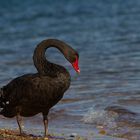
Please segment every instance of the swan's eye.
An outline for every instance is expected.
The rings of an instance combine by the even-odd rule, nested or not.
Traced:
[[[79,75],[80,71],[78,64],[78,55],[76,55],[75,63],[74,61],[72,64],[72,65],[75,70]]]

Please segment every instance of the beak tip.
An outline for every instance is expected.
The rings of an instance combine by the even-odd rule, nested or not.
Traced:
[[[78,68],[77,73],[80,74],[80,70]]]

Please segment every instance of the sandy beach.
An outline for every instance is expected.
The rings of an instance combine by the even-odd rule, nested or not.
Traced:
[[[19,136],[19,134],[17,130],[4,129],[0,129],[0,140],[125,140],[127,139],[119,138],[121,139],[117,138],[117,139],[114,137],[106,136],[104,135],[104,131],[103,131],[99,133],[103,133],[101,135],[97,135],[91,134],[91,136],[87,137],[79,136],[75,134],[70,134],[72,135],[67,136],[60,134],[52,134],[47,138],[45,138],[42,136],[41,135],[37,136],[30,134],[28,134],[24,136]]]
[[[14,131],[15,130],[4,129],[0,129],[0,140],[65,140],[70,138],[66,138],[63,136],[52,135],[47,138],[48,137],[44,138],[43,136],[37,136],[30,134],[28,134],[24,136],[19,136],[19,134],[16,130]],[[76,140],[80,140],[81,139],[82,140],[81,138],[77,136],[76,138],[75,136],[75,140],[78,139]]]

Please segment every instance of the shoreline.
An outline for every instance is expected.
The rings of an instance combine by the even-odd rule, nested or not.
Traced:
[[[67,136],[62,133],[56,134],[49,134],[51,135],[47,138],[44,138],[43,135],[38,135],[38,136],[31,134],[25,134],[25,136],[21,136],[20,137],[19,132],[18,130],[2,129],[1,127],[0,132],[0,140],[100,140],[98,139],[103,140],[127,140],[123,138],[121,138],[108,136],[100,133],[98,134],[94,133],[89,135],[90,136],[81,136],[76,133],[71,133],[73,134],[67,135]]]
[[[60,135],[56,134],[49,134],[51,135],[47,138],[44,138],[44,137],[40,135],[36,136],[32,134],[25,134],[25,136],[20,136],[18,131],[16,130],[4,129],[0,129],[0,140],[74,140],[72,139],[77,140],[89,140],[85,138],[84,137],[71,135],[68,137],[65,136],[61,134]]]

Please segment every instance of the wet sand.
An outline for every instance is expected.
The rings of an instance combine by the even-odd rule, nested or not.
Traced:
[[[19,135],[17,131],[5,129],[0,129],[0,140],[89,140],[86,138],[84,138],[80,136],[76,136],[72,135],[68,137],[63,136],[59,136],[55,135],[54,134],[50,136],[47,138],[48,137],[44,138],[43,136],[37,136],[33,135],[29,134],[31,135],[19,136]]]
[[[36,136],[31,134],[27,134],[24,136],[19,136],[19,134],[17,130],[4,129],[0,129],[0,140],[125,140],[127,139],[118,138],[107,136],[105,136],[106,132],[103,130],[99,132],[101,134],[99,135],[91,134],[91,136],[87,137],[86,137],[75,135],[76,133],[74,134],[69,135],[71,136],[65,136],[61,134],[57,135],[59,134],[50,134],[52,135],[47,138],[43,138],[45,137],[38,135],[40,136]]]
[[[14,130],[4,129],[0,129],[0,140],[74,140],[72,139],[77,140],[88,140],[85,138],[83,138],[79,136],[74,136],[70,135],[72,136],[65,138],[67,137],[61,136],[59,136],[52,134],[47,138],[46,136],[45,138],[42,136],[36,136],[31,134],[27,134],[24,136],[20,136],[18,132],[19,131]]]

